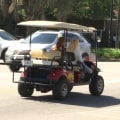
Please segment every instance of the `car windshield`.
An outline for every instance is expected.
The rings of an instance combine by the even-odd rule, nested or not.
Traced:
[[[16,40],[16,38],[7,32],[3,31],[0,31],[0,37],[5,40]]]
[[[31,37],[31,43],[33,44],[37,43],[44,44],[49,44],[53,43],[55,39],[57,36],[57,34],[53,33],[55,34],[51,33],[33,33]],[[30,43],[30,36],[28,36],[24,41],[24,43]]]

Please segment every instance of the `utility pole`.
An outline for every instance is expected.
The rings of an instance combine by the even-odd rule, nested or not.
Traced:
[[[120,0],[119,1],[119,7],[117,20],[116,33],[115,48],[119,48],[120,36]]]
[[[111,0],[110,15],[110,22],[109,35],[108,47],[111,47],[111,43],[113,39],[113,33],[112,28],[113,16],[113,8],[114,0]]]

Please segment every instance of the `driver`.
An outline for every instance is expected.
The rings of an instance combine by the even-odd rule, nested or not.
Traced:
[[[89,54],[87,53],[83,53],[82,57],[85,64],[94,71],[96,67],[94,63],[91,61],[90,60]]]

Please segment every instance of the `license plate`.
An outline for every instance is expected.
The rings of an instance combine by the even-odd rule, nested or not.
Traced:
[[[32,66],[33,65],[33,61],[29,60],[22,60],[22,65],[25,66]]]

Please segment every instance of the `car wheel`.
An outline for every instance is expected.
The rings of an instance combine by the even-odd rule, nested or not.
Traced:
[[[20,65],[12,64],[11,65],[10,63],[9,68],[12,72],[16,72],[20,70],[19,69],[22,67]]]
[[[7,49],[5,49],[2,54],[2,59],[5,64],[6,62],[5,56]]]
[[[53,94],[54,98],[59,100],[63,100],[67,97],[70,90],[69,91],[69,87],[66,79],[63,78],[61,79],[60,80],[54,87],[52,93],[53,91]]]
[[[104,89],[104,81],[102,77],[101,76],[97,76],[97,78],[91,81],[89,85],[89,90],[92,95],[97,96],[101,95]]]
[[[29,97],[33,94],[34,90],[34,89],[33,85],[21,83],[19,83],[18,86],[18,93],[23,97]]]

